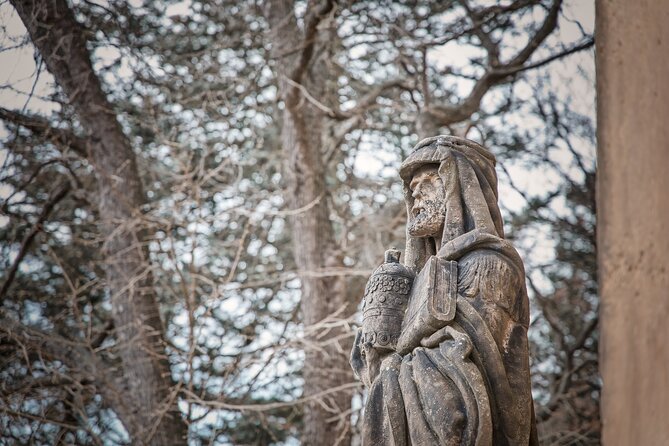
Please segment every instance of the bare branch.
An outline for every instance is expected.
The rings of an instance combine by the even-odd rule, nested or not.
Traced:
[[[56,145],[69,147],[82,158],[88,158],[88,142],[83,138],[77,136],[71,131],[54,127],[45,119],[39,116],[22,113],[0,107],[0,119],[4,120],[23,127],[44,138],[52,140]]]
[[[305,20],[304,46],[299,57],[297,64],[293,69],[289,77],[293,80],[299,83],[303,75],[308,67],[314,52],[314,46],[316,39],[318,27],[324,17],[330,13],[334,6],[334,2],[330,0],[325,0],[319,8],[313,6],[308,9]]]
[[[37,352],[44,357],[60,361],[73,371],[80,373],[85,377],[96,383],[96,388],[103,396],[107,402],[118,414],[122,420],[130,414],[131,410],[125,403],[122,394],[117,386],[116,380],[112,375],[109,367],[91,350],[84,345],[64,338],[54,333],[47,333],[36,328],[28,327],[8,317],[0,317],[0,336],[12,340],[30,351]]]
[[[562,0],[555,0],[549,11],[542,25],[532,38],[531,38],[527,44],[511,61],[506,64],[508,66],[516,66],[524,64],[532,55],[534,52],[544,41],[556,27],[560,10],[562,5]]]
[[[512,74],[523,70],[523,65],[556,27],[559,13],[563,0],[555,0],[539,30],[532,37],[526,46],[518,52],[516,56],[508,63],[498,67],[493,66],[481,76],[474,86],[469,96],[457,105],[447,104],[440,104],[427,108],[423,114],[423,118],[432,121],[431,125],[446,126],[466,120],[479,109],[482,98],[492,87],[503,82]],[[493,45],[487,50],[493,57],[493,62],[495,57],[494,43],[488,39],[488,46]],[[485,39],[485,34],[479,33],[479,37]],[[550,62],[550,61],[536,64],[540,66]]]
[[[554,61],[570,55],[590,48],[594,46],[595,42],[594,38],[590,38],[582,43],[578,44],[571,48],[562,51],[539,61],[526,65],[514,67],[509,67],[495,71],[506,76],[542,67]]]
[[[12,283],[20,264],[27,253],[33,240],[36,236],[43,228],[43,223],[48,217],[55,206],[59,202],[66,196],[70,189],[70,185],[67,183],[55,194],[54,194],[44,206],[37,220],[28,234],[23,241],[19,250],[18,254],[8,272],[4,282],[0,290],[0,301],[2,301]]]

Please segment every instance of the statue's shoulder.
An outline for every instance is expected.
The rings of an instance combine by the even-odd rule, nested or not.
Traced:
[[[493,249],[476,249],[461,257],[458,261],[458,294],[470,298],[478,297],[483,300],[494,303],[506,310],[517,318],[524,319],[521,307],[525,307],[526,296],[524,270],[518,262],[501,252]]]
[[[485,273],[485,276],[490,278],[501,277],[505,279],[516,278],[520,279],[524,277],[524,269],[518,258],[514,258],[499,250],[486,248],[471,250],[457,259],[460,274],[464,274]]]

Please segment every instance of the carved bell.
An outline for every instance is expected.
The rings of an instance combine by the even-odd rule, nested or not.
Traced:
[[[400,334],[403,319],[410,295],[414,275],[410,270],[400,263],[400,250],[390,249],[385,252],[385,262],[374,271],[366,286],[363,303],[363,341],[371,343],[374,348],[382,350],[394,350]]]

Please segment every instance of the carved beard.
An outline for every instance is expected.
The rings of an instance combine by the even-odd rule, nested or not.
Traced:
[[[446,213],[445,208],[445,203],[441,200],[424,200],[413,204],[414,215],[409,223],[409,235],[416,237],[432,237],[439,238],[442,232]]]

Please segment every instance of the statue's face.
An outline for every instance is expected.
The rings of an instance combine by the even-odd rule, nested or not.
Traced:
[[[416,171],[411,181],[410,186],[414,203],[411,212],[409,224],[409,234],[415,237],[441,237],[445,218],[446,208],[444,186],[440,177],[438,174],[437,167],[428,165],[423,167]]]

